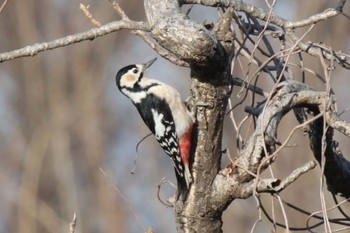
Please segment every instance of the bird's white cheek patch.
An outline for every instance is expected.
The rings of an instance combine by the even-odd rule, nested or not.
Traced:
[[[155,127],[155,131],[156,137],[164,137],[165,129],[165,127],[162,122],[164,116],[163,114],[159,114],[156,110],[152,109],[152,113],[154,121]]]
[[[135,84],[137,81],[137,77],[133,74],[128,74],[128,73],[123,76],[123,77],[120,81],[120,83],[122,87],[127,87],[132,88]]]

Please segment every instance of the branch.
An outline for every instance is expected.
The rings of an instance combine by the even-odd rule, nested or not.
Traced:
[[[72,35],[53,40],[54,41],[44,42],[38,43],[21,48],[13,51],[2,53],[0,55],[0,63],[5,61],[12,60],[16,58],[23,57],[34,56],[41,52],[58,48],[77,43],[82,41],[89,40],[93,40],[98,37],[106,35],[110,33],[124,29],[150,31],[148,24],[144,22],[140,22],[125,20],[121,20],[119,21],[115,21],[104,25],[100,27],[90,29],[90,30]]]
[[[189,65],[187,62],[183,61],[170,52],[166,49],[160,46],[152,40],[152,38],[147,34],[143,31],[139,30],[132,30],[131,33],[132,33],[139,36],[155,51],[161,56],[174,64],[181,66],[188,67]],[[130,19],[116,1],[117,0],[109,0],[113,7],[121,18],[124,20],[130,20]]]
[[[313,115],[324,112],[323,117],[310,124],[308,132],[310,139],[310,146],[314,154],[314,156],[318,161],[321,166],[324,165],[324,174],[326,178],[327,185],[327,189],[334,194],[339,194],[346,198],[350,198],[350,161],[346,160],[339,147],[338,142],[333,139],[334,131],[335,128],[349,137],[350,125],[342,120],[339,120],[334,112],[334,106],[332,105],[326,108],[323,104],[319,109],[312,109],[310,114]],[[297,118],[301,122],[307,120],[308,116],[304,111],[305,118]]]
[[[286,21],[285,25],[282,27],[285,29],[292,29],[299,28],[311,25],[328,19],[339,15],[341,13],[342,9],[342,7],[338,7],[341,5],[344,6],[346,0],[341,0],[340,3],[340,5],[336,7],[337,8],[331,8],[327,9],[321,13],[316,14],[309,17],[309,18],[293,22],[294,21]]]
[[[256,128],[253,134],[249,139],[241,152],[239,157],[233,162],[219,172],[214,182],[212,197],[218,197],[217,200],[223,205],[235,198],[245,198],[253,194],[254,189],[248,184],[254,179],[258,179],[261,172],[274,160],[271,155],[275,155],[276,147],[279,143],[277,137],[277,129],[280,121],[285,114],[295,108],[306,108],[311,111],[315,111],[314,115],[324,112],[326,117],[327,124],[332,125],[349,137],[350,128],[350,124],[338,119],[333,107],[324,107],[326,102],[333,106],[335,100],[325,92],[320,92],[315,90],[304,84],[292,80],[288,80],[279,84],[271,95],[270,100],[256,111],[260,114],[258,119]],[[343,157],[338,147],[338,143],[333,141],[332,134],[328,133],[326,157],[329,157],[325,173],[329,190],[336,193],[340,193],[346,197],[350,197],[350,162]],[[310,132],[310,140],[315,157],[320,162],[322,139],[322,127],[323,117],[317,117],[314,121],[308,122],[312,126]],[[275,179],[265,182],[265,186],[258,182],[256,187],[261,191],[270,191],[274,188],[281,190],[294,181],[299,175],[311,168],[310,163],[307,169],[296,169],[291,176],[293,179],[288,179],[283,183]],[[242,189],[244,183],[248,186],[243,190]]]
[[[269,16],[269,13],[262,9],[253,5],[247,4],[242,1],[230,0],[183,0],[182,3],[185,4],[199,4],[214,7],[220,7],[218,6],[227,7],[233,7],[237,11],[241,11],[246,13],[253,17],[255,17],[261,20],[265,21],[269,18],[269,22],[274,24],[285,29],[293,29],[313,24],[327,19],[338,15],[341,13],[346,2],[346,0],[341,0],[336,8],[330,8],[321,13],[310,16],[309,18],[298,21],[289,21],[281,17],[274,15]]]
[[[327,114],[326,117],[326,121],[332,128],[337,130],[342,133],[346,136],[350,138],[350,123],[347,122],[343,120],[339,119],[339,118],[337,115],[333,114]]]
[[[280,192],[282,191],[291,184],[295,182],[300,176],[306,173],[312,169],[316,167],[317,164],[316,161],[310,161],[303,166],[296,169],[292,172],[289,176],[282,180],[276,179],[262,179],[262,180],[258,182],[257,187],[254,183],[254,187],[251,188],[257,189],[258,192]],[[252,193],[255,190],[251,189]]]
[[[90,21],[95,27],[99,27],[103,25],[102,24],[94,18],[89,10],[89,5],[87,6],[83,5],[85,4],[80,3],[79,8]]]
[[[185,15],[180,12],[179,0],[169,0],[165,1],[153,0],[145,0],[144,3],[147,19],[152,29],[151,34],[152,38],[161,46],[180,59],[190,64],[191,68],[195,68],[194,65],[208,77],[215,75],[207,73],[220,70],[220,71],[227,68],[225,63],[227,59],[227,55],[222,45],[218,41],[216,37],[206,28],[201,24],[197,23],[190,19]]]
[[[322,57],[326,58],[328,60],[334,60],[340,65],[344,68],[349,69],[350,69],[350,61],[348,60],[349,56],[340,52],[336,52],[329,48],[321,47],[316,44],[312,42],[305,42],[301,41],[299,37],[292,31],[288,31],[287,34],[294,43],[296,43],[301,50],[313,56]]]
[[[76,213],[74,213],[72,222],[70,223],[69,228],[69,233],[74,233],[75,231],[76,225],[77,217]]]
[[[0,7],[0,13],[2,11],[7,3],[7,0],[4,0],[4,1]]]
[[[238,86],[243,87],[251,91],[267,98],[268,97],[268,93],[266,92],[261,88],[251,84],[237,77],[233,77],[232,80],[233,85],[234,85]]]
[[[282,180],[275,178],[259,179],[257,183],[253,181],[254,182],[250,182],[241,184],[237,183],[238,187],[236,188],[234,192],[235,198],[239,198],[244,199],[249,197],[256,191],[260,193],[264,192],[275,193],[283,191],[286,188],[291,184],[295,182],[300,176],[306,173],[312,169],[316,167],[316,165],[317,165],[315,161],[310,161],[303,166],[294,170],[289,176]]]
[[[333,17],[337,16],[342,13],[346,0],[340,0],[338,4],[335,8],[330,8],[320,13],[310,16],[309,18],[297,21],[289,21],[283,18],[276,15],[271,15],[267,12],[261,8],[256,7],[253,5],[247,4],[242,1],[228,0],[183,0],[182,3],[185,4],[200,4],[208,6],[216,7],[220,6],[225,7],[232,7],[234,10],[244,12],[251,16],[278,26],[285,30],[287,35],[289,35],[294,43],[298,42],[297,44],[299,48],[310,55],[320,57],[324,56],[328,60],[334,60],[343,67],[350,70],[350,63],[349,58],[347,55],[328,49],[321,49],[312,43],[306,43],[300,40],[300,39],[293,31],[293,29],[315,24]]]

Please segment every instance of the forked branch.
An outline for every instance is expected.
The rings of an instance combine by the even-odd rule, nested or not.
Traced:
[[[303,108],[313,113],[313,117],[321,113],[327,117],[314,117],[315,121],[308,122],[310,126],[309,134],[311,147],[315,157],[319,162],[322,155],[321,151],[323,130],[323,120],[325,120],[327,125],[326,143],[327,147],[325,154],[326,160],[326,167],[325,174],[329,190],[334,193],[339,193],[346,197],[350,197],[350,162],[343,157],[338,147],[338,143],[333,140],[333,127],[346,135],[348,134],[350,127],[338,118],[333,106],[334,102],[333,97],[324,92],[317,91],[302,83],[290,80],[278,84],[271,98],[265,105],[260,107],[256,112],[260,112],[257,122],[257,127],[237,159],[220,171],[214,182],[215,187],[212,196],[217,197],[221,201],[225,200],[229,201],[235,198],[246,198],[252,195],[255,190],[267,192],[272,192],[281,191],[297,179],[292,179],[280,180],[276,179],[268,180],[259,180],[252,185],[251,181],[258,178],[260,174],[274,159],[274,153],[280,144],[277,138],[277,129],[280,121],[285,114],[291,110]],[[306,170],[297,169],[292,173],[291,177],[297,178],[296,174],[300,174],[314,167],[314,164],[308,164]]]
[[[275,15],[271,15],[263,9],[249,4],[244,3],[243,1],[230,0],[182,0],[182,4],[200,4],[208,6],[217,7],[231,7],[235,10],[239,12],[244,12],[252,17],[267,22],[268,19],[269,24],[273,24],[283,29],[293,42],[297,42],[299,48],[310,55],[320,57],[324,56],[328,60],[333,60],[346,69],[350,69],[350,58],[348,55],[341,52],[334,51],[328,48],[327,49],[321,48],[312,42],[305,42],[301,40],[293,30],[299,28],[312,25],[336,16],[342,13],[346,0],[340,0],[336,7],[327,9],[320,13],[311,16],[305,19],[297,21],[290,21],[282,17]]]

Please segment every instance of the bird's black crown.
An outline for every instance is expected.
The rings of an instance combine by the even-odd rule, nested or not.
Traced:
[[[126,66],[119,70],[116,76],[116,84],[119,89],[120,89],[120,81],[121,77],[125,74],[130,70],[134,68],[137,68],[135,64],[130,65]]]

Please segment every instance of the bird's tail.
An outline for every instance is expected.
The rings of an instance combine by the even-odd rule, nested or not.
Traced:
[[[181,197],[182,200],[184,200],[188,194],[189,188],[192,182],[192,176],[190,172],[189,167],[188,165],[184,165],[185,169],[184,176],[179,175],[175,168],[175,172],[177,180],[177,191],[176,200],[177,200]]]

